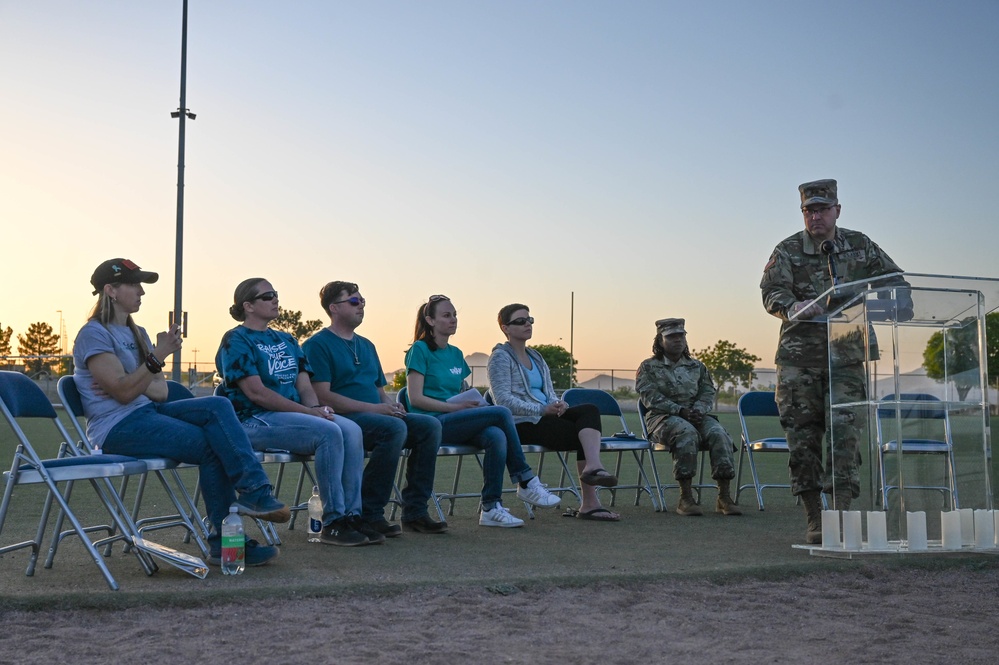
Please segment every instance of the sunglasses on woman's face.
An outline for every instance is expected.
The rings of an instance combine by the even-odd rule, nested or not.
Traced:
[[[522,326],[526,324],[533,324],[535,321],[534,317],[527,316],[529,317],[521,317],[510,321],[505,325],[512,326]]]
[[[278,298],[278,294],[275,290],[271,290],[256,295],[251,298],[249,302],[253,302],[257,300],[261,300],[269,302]]]

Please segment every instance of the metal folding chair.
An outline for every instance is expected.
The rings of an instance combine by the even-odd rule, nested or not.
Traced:
[[[611,436],[603,436],[601,440],[601,452],[617,452],[617,457],[614,475],[620,478],[624,452],[631,452],[636,463],[638,471],[636,483],[632,485],[618,485],[613,488],[597,488],[613,492],[611,506],[616,502],[616,491],[624,489],[636,489],[635,506],[639,505],[642,491],[648,493],[654,510],[659,511],[664,509],[665,502],[657,468],[651,445],[647,438],[640,438],[630,431],[617,401],[608,393],[602,390],[579,388],[572,388],[564,392],[561,399],[571,407],[589,403],[596,406],[602,416],[619,422],[622,430]],[[648,452],[654,483],[649,480],[644,464],[646,451]]]
[[[643,402],[639,399],[638,404],[638,413],[642,430],[643,437],[650,441],[650,457],[654,455],[658,452],[663,453],[669,453],[668,447],[660,443],[652,441],[649,435],[645,417],[647,410]],[[701,490],[714,488],[715,484],[704,484],[704,475],[706,465],[710,465],[710,461],[707,450],[701,448],[699,466],[700,465],[698,483],[692,484],[692,488],[696,490],[698,504],[700,504],[701,498]],[[663,510],[666,510],[665,495],[666,489],[678,489],[679,485],[675,483],[665,483],[660,486],[660,495]]]
[[[532,444],[521,443],[524,454],[538,454],[538,463],[536,471],[536,475],[540,478],[543,472],[546,455],[555,455],[561,466],[557,486],[548,488],[548,492],[557,493],[561,496],[567,492],[572,493],[577,501],[581,502],[581,497],[579,489],[575,482],[574,475],[568,463],[569,452],[554,450],[542,445]],[[495,405],[495,401],[490,390],[486,390],[484,398],[489,405]]]
[[[73,439],[59,420],[55,410],[42,390],[23,374],[0,370],[0,410],[13,431],[18,444],[14,453],[10,471],[4,472],[5,489],[0,509],[0,533],[5,525],[14,489],[23,485],[45,485],[48,489],[35,538],[0,548],[1,553],[29,547],[31,551],[26,576],[33,576],[53,500],[58,505],[111,589],[116,591],[119,586],[97,549],[106,539],[92,541],[88,533],[107,530],[111,539],[124,539],[137,546],[142,538],[111,483],[111,479],[144,474],[147,469],[145,463],[130,457],[114,455],[84,455],[70,443]],[[82,480],[88,481],[99,501],[109,512],[113,525],[84,527],[70,506],[71,483]],[[63,442],[60,452],[69,456],[53,459],[41,459],[18,423],[17,418],[47,420],[52,423]],[[136,547],[133,552],[147,574],[152,574],[158,569],[148,554]],[[57,483],[66,482],[65,492],[59,490]]]
[[[751,438],[748,418],[779,418],[774,392],[753,391],[743,394],[739,399],[738,408],[741,430],[741,442],[736,484],[736,504],[743,489],[754,488],[760,511],[764,511],[763,490],[771,488],[791,489],[790,483],[761,483],[753,454],[772,453],[782,453],[789,456],[789,447],[785,437]],[[741,484],[744,455],[748,459],[753,480],[752,484]]]
[[[945,485],[904,485],[904,490],[925,490],[938,491],[950,498],[951,510],[960,508],[956,480],[953,436],[949,414],[945,404],[933,395],[922,393],[888,395],[881,400],[886,404],[877,408],[877,431],[879,474],[882,505],[887,508],[889,491],[900,489],[898,485],[888,485],[885,460],[896,459],[900,464],[906,455],[935,455],[943,457]],[[904,437],[901,429],[908,425],[941,426],[943,439]],[[895,422],[895,439],[886,440],[885,428]]]
[[[196,468],[196,465],[185,464],[165,457],[142,458],[149,472],[156,476],[177,512],[169,514],[139,518],[140,509],[143,501],[148,473],[139,477],[131,517],[140,532],[176,527],[182,527],[191,535],[205,558],[210,554],[205,541],[209,533],[191,495],[177,470],[183,468]],[[57,391],[63,406],[69,414],[80,445],[89,451],[93,448],[79,419],[84,418],[82,402],[73,376],[62,376],[57,383]],[[181,384],[168,380],[168,401],[193,397],[192,393]],[[50,566],[57,547],[57,539],[53,539],[46,566]],[[119,495],[124,499],[128,477],[122,479]],[[105,552],[106,556],[110,551],[110,544]]]

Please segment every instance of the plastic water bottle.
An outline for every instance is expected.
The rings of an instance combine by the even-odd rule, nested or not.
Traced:
[[[221,553],[222,563],[221,567],[223,575],[239,575],[244,572],[245,542],[244,530],[237,506],[233,505],[229,510],[229,515],[222,521],[221,532],[222,546]]]
[[[308,502],[308,513],[309,517],[308,532],[308,542],[313,543],[321,542],[320,536],[323,526],[322,520],[323,516],[323,507],[318,486],[314,486],[313,493]]]

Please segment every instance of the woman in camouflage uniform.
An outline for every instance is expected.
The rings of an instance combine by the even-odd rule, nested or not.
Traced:
[[[691,357],[687,346],[684,319],[663,319],[656,322],[657,334],[653,342],[653,357],[644,361],[637,370],[636,388],[646,410],[645,420],[650,439],[667,447],[672,455],[674,476],[680,485],[681,495],[676,511],[679,515],[694,516],[703,514],[692,494],[692,479],[696,472],[698,450],[709,450],[713,477],[719,485],[715,511],[727,515],[741,515],[730,495],[730,481],[734,477],[733,448],[732,438],[710,412],[716,392],[709,372],[704,364]]]

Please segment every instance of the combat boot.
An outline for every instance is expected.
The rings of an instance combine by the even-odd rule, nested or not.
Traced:
[[[736,505],[730,495],[730,479],[718,479],[718,495],[716,501],[716,512],[725,515],[742,515],[741,511]]]
[[[799,495],[801,499],[805,509],[807,517],[806,544],[822,544],[822,514],[821,497],[820,492],[816,490],[803,492]]]
[[[681,491],[681,496],[676,509],[677,514],[685,516],[701,516],[702,512],[694,499],[692,492],[692,478],[678,479]]]

